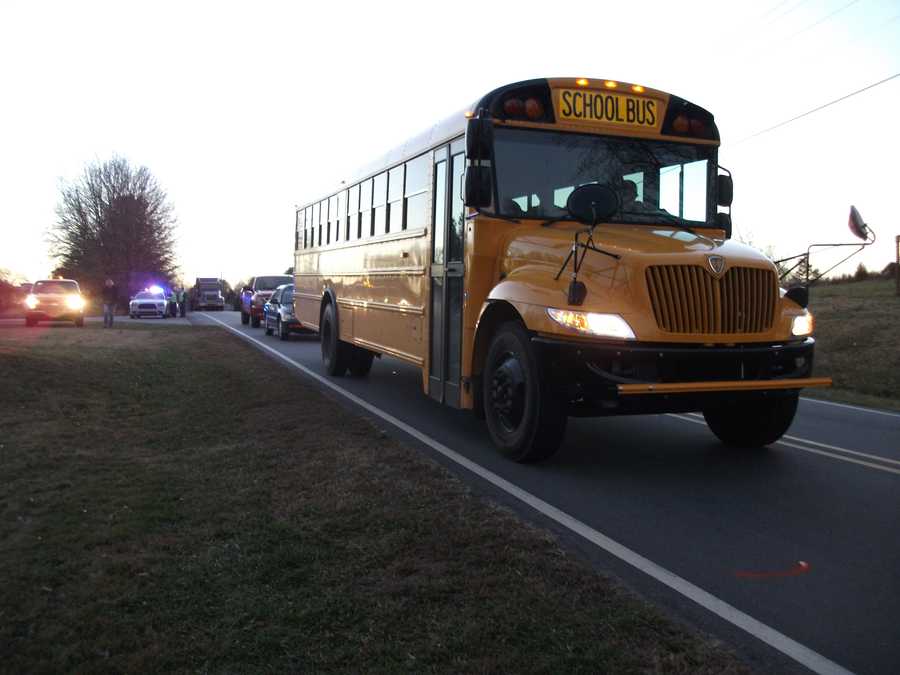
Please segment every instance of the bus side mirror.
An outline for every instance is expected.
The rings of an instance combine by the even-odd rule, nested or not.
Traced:
[[[465,178],[465,196],[464,200],[465,206],[473,208],[482,208],[489,207],[492,201],[492,179],[490,167],[480,166],[471,166],[466,169]]]
[[[719,206],[728,207],[732,206],[733,196],[733,182],[731,176],[722,174],[717,176],[717,197]]]
[[[868,227],[862,218],[856,207],[851,205],[848,221],[849,228],[856,237],[864,241],[867,241],[869,232]]]
[[[490,160],[493,143],[493,122],[491,118],[487,117],[468,118],[466,129],[466,154],[468,160],[473,161]]]

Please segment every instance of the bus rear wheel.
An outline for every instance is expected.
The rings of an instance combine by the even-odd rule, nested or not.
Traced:
[[[558,450],[564,436],[567,420],[565,409],[541,377],[538,362],[526,330],[519,322],[509,322],[502,325],[493,337],[487,355],[482,381],[485,418],[491,439],[504,455],[518,462],[533,462],[548,458]]]
[[[786,395],[746,402],[729,402],[724,405],[705,409],[703,414],[709,428],[724,444],[732,447],[748,449],[764,447],[779,440],[787,431],[792,423],[798,406],[799,392],[792,392]]]
[[[332,304],[328,303],[323,311],[320,328],[320,337],[322,358],[327,374],[334,376],[343,376],[347,370],[351,346],[339,339],[335,310]]]

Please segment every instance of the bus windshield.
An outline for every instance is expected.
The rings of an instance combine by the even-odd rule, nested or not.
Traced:
[[[589,183],[607,184],[619,193],[621,208],[608,222],[648,224],[673,223],[691,226],[711,225],[714,214],[711,176],[716,166],[715,147],[651,140],[497,127],[495,131],[495,159],[500,215],[521,218],[567,219],[566,203],[569,195],[577,186]]]

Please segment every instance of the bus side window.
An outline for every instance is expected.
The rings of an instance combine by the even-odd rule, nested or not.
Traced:
[[[388,174],[388,204],[386,232],[392,232],[402,231],[403,227],[403,194],[404,166],[401,165],[390,170]]]
[[[347,224],[346,241],[354,240],[358,238],[359,206],[359,185],[353,185],[348,192],[349,198],[347,210],[348,211]]]
[[[317,246],[323,246],[323,224],[327,216],[327,202],[323,200],[322,202],[317,203],[316,208]]]
[[[434,165],[434,190],[433,245],[433,263],[444,264],[444,240],[445,234],[447,162],[445,158]]]
[[[329,226],[330,242],[335,243],[338,241],[339,222],[339,208],[338,204],[339,200],[339,195],[334,195],[329,200]]]
[[[361,184],[360,193],[360,213],[359,238],[366,238],[371,236],[372,215],[372,178]]]
[[[404,225],[405,229],[415,229],[427,227],[428,218],[428,167],[431,159],[430,155],[423,155],[406,162],[405,199],[405,220]]]
[[[301,209],[296,212],[297,221],[294,225],[294,250],[299,252],[300,248],[301,235],[300,234],[303,230],[303,209]]]
[[[463,260],[463,250],[465,215],[465,210],[462,193],[462,188],[465,170],[465,156],[463,152],[452,156],[452,173],[450,226],[451,230],[449,240],[448,262],[459,262]]]
[[[373,236],[378,236],[387,233],[387,208],[386,204],[387,192],[387,173],[383,172],[375,176],[373,183],[373,199],[374,225]]]

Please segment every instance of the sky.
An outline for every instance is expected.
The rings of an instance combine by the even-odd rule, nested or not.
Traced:
[[[294,207],[332,192],[354,170],[502,84],[537,77],[565,76],[614,79],[666,90],[713,112],[723,140],[719,162],[734,173],[734,236],[782,256],[803,252],[808,244],[851,240],[846,225],[850,203],[855,204],[880,239],[841,271],[852,272],[858,262],[879,270],[894,258],[894,237],[900,233],[895,197],[898,187],[900,76],[770,132],[761,131],[900,72],[900,0],[822,0],[585,2],[449,3],[428,2],[129,2],[53,2],[5,0],[0,5],[0,267],[27,280],[46,276],[53,267],[46,241],[63,181],[78,179],[86,163],[121,156],[149,168],[167,192],[178,219],[176,249],[184,280],[217,275],[234,282],[257,274],[280,273],[293,264]],[[814,267],[827,268],[828,254],[813,259]]]

